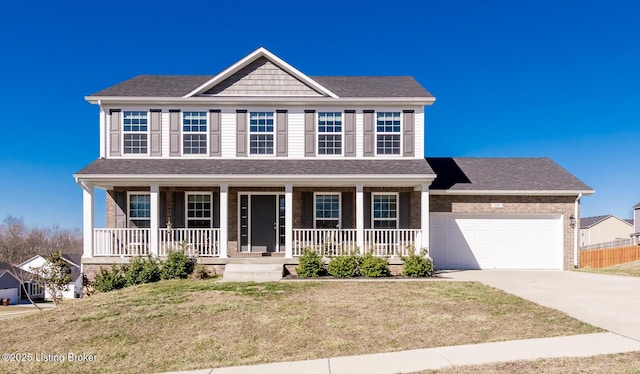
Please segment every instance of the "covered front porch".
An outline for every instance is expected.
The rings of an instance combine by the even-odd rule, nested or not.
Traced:
[[[176,250],[184,250],[190,257],[203,258],[262,257],[268,256],[292,259],[303,254],[305,250],[312,250],[323,256],[333,256],[357,253],[371,253],[375,256],[399,257],[428,246],[428,189],[425,184],[410,186],[367,186],[363,184],[336,187],[295,185],[258,187],[221,185],[211,186],[164,186],[152,184],[148,186],[112,186],[107,188],[107,227],[94,227],[94,186],[84,185],[84,258],[132,257],[149,255],[163,257]]]
[[[329,256],[358,252],[380,256],[399,257],[429,246],[429,186],[436,176],[423,158],[363,159],[243,159],[175,159],[99,159],[76,174],[76,180],[83,190],[83,226],[84,244],[83,263],[98,260],[103,263],[140,255],[165,256],[172,250],[183,249],[191,256],[211,259],[218,263],[226,259],[271,256],[293,261],[307,249]],[[106,190],[106,227],[95,227],[95,189]]]

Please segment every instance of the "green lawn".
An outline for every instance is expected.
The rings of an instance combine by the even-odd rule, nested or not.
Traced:
[[[589,333],[600,330],[562,314],[478,283],[437,281],[377,282],[286,282],[259,284],[222,283],[215,280],[173,280],[129,288],[115,292],[95,295],[82,301],[64,304],[56,309],[0,321],[3,334],[0,344],[1,352],[35,353],[65,356],[69,353],[95,355],[94,362],[54,362],[0,363],[0,372],[114,372],[133,373],[171,371],[350,355],[441,346]]]
[[[603,274],[617,275],[630,276],[640,277],[640,261],[635,261],[633,262],[625,263],[603,268],[582,268],[577,271],[596,273]]]

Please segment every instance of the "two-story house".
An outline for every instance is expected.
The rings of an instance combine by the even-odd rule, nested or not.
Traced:
[[[225,265],[240,262],[276,262],[292,268],[305,248],[329,255],[371,250],[375,256],[390,256],[396,263],[412,249],[428,248],[436,263],[446,267],[503,267],[568,268],[574,263],[578,237],[571,220],[578,216],[579,198],[592,190],[549,159],[424,159],[424,108],[433,104],[436,99],[411,77],[309,77],[261,47],[215,76],[138,76],[85,98],[100,108],[100,158],[74,175],[83,190],[84,271],[90,275],[100,266],[147,254],[165,256],[170,251],[183,247],[191,255],[223,272]],[[94,228],[94,188],[107,190],[106,228]],[[539,241],[548,228],[553,232],[547,241]],[[495,235],[478,234],[478,228],[492,230]]]

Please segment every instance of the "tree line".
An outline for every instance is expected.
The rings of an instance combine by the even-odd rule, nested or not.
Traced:
[[[19,264],[27,260],[36,255],[41,255],[45,256],[58,251],[65,254],[82,254],[83,248],[81,229],[63,229],[56,225],[49,227],[30,227],[25,224],[23,218],[19,218],[9,215],[0,224],[0,262],[4,262],[15,265]]]

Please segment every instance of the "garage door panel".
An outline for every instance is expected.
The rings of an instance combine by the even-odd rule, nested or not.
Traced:
[[[546,215],[512,216],[453,214],[431,214],[430,252],[436,267],[442,269],[562,269],[562,223],[560,215]]]

